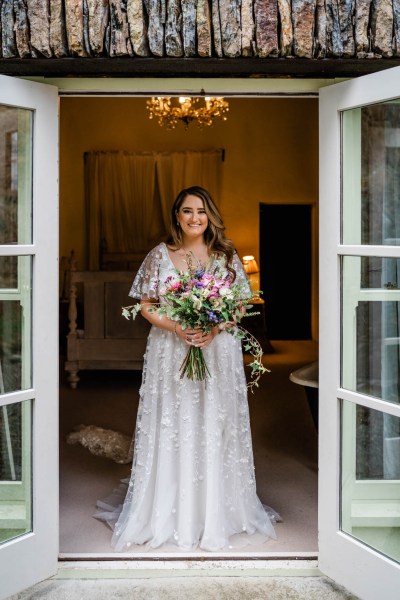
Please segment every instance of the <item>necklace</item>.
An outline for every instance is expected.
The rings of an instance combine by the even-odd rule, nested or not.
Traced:
[[[186,260],[184,259],[188,266],[189,270],[206,269],[209,265],[212,258],[212,253],[211,255],[207,255],[207,259],[203,262],[192,250],[188,250],[183,246],[181,247],[185,254]],[[193,257],[197,264],[193,266]],[[195,269],[192,268],[195,267]]]

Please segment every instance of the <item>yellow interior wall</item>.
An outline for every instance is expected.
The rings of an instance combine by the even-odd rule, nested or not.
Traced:
[[[309,98],[231,98],[228,120],[203,129],[192,126],[187,130],[180,128],[171,131],[161,128],[155,120],[149,121],[144,98],[92,98],[61,98],[60,134],[61,147],[60,156],[60,256],[66,256],[74,249],[79,269],[86,268],[85,243],[85,223],[83,153],[90,150],[167,151],[191,149],[225,148],[222,191],[219,201],[226,226],[226,232],[234,241],[240,256],[251,253],[259,260],[259,203],[311,204],[318,207],[318,100]],[[314,289],[316,285],[317,237],[317,210],[314,210]],[[313,293],[313,329],[315,335],[316,325],[317,296]],[[284,222],[281,231],[284,237]]]

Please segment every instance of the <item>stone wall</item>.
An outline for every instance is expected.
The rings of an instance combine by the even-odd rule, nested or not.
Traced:
[[[400,56],[400,0],[0,0],[0,58],[123,57],[233,57],[370,58]]]

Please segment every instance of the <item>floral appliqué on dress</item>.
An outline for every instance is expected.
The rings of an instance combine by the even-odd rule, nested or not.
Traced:
[[[138,544],[146,544],[154,548],[166,543],[173,543],[186,550],[198,547],[210,551],[217,551],[230,546],[230,536],[246,533],[246,538],[257,532],[268,538],[276,538],[272,523],[277,514],[266,509],[257,497],[245,375],[241,342],[224,331],[203,350],[211,375],[205,383],[179,378],[179,368],[187,351],[187,345],[174,334],[153,326],[149,335],[145,357],[134,443],[134,455],[131,476],[123,505],[107,515],[107,511],[99,511],[95,517],[107,520],[114,529],[112,543],[115,550],[120,552]],[[149,253],[137,273],[130,294],[134,298],[158,298],[158,290],[161,283],[176,271],[168,253],[166,245],[161,243]],[[235,254],[233,265],[239,281],[247,278],[240,261]]]

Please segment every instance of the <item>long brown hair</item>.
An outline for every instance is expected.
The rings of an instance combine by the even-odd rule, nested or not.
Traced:
[[[224,233],[225,229],[221,215],[210,193],[200,186],[192,186],[180,191],[172,207],[171,212],[170,235],[166,243],[178,249],[183,247],[182,231],[177,222],[177,215],[183,203],[187,196],[192,195],[197,197],[202,200],[206,214],[208,218],[208,226],[204,233],[204,240],[210,253],[226,256],[226,268],[230,271],[235,279],[236,273],[232,266],[232,261],[235,250],[233,242],[230,239],[226,238]]]

